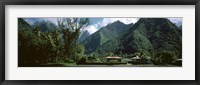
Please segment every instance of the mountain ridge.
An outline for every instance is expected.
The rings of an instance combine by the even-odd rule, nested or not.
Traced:
[[[115,38],[119,36],[120,36],[128,31],[130,27],[132,27],[133,24],[129,24],[127,25],[119,21],[116,21],[103,27],[96,32],[91,35],[85,40],[82,42],[85,47],[86,51],[87,51],[86,54],[89,53],[94,52],[92,51],[96,50],[97,47],[103,44],[111,39]]]
[[[87,30],[83,32],[80,36],[78,40],[80,42],[84,41],[86,38],[90,36],[90,34]]]
[[[54,31],[59,27],[57,26],[53,23],[49,21],[46,21],[42,20],[44,21],[39,21],[35,22],[32,26],[33,28],[38,27],[39,27],[42,32],[53,31]]]
[[[177,26],[167,19],[162,18],[150,19],[152,18],[145,19],[141,18],[131,29],[130,27],[129,32],[117,38],[111,40],[100,46],[95,52],[100,53],[115,52],[113,53],[119,54],[120,52],[129,54],[132,53],[142,50],[145,50],[151,53],[157,52],[161,50],[173,51],[173,52],[177,53],[177,56],[181,57],[182,47],[182,35],[180,30]]]

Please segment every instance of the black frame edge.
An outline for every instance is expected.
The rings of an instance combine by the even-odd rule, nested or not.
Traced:
[[[199,76],[200,66],[199,68],[200,62],[199,63],[200,60],[199,55],[200,57],[199,53],[200,45],[199,46],[200,38],[199,40],[200,34],[199,35],[200,31],[200,23],[199,25],[200,21],[200,1],[198,1],[195,6],[195,46],[196,44],[195,49],[195,76],[196,74],[195,79],[197,83],[200,83]]]
[[[4,2],[6,1],[3,0],[1,1],[0,2],[1,3],[0,6],[1,12],[0,13],[1,17],[0,15],[0,27],[1,25],[0,30],[0,54],[1,58],[0,56],[0,63],[1,61],[0,65],[0,69],[4,69],[4,70],[0,70],[0,76],[1,74],[0,79],[0,83],[4,82],[5,81],[5,3]]]

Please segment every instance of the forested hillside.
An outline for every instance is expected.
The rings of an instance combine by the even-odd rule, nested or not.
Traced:
[[[127,33],[131,26],[132,28],[133,24],[129,24],[127,25],[119,21],[116,21],[116,22],[109,24],[106,26],[99,29],[101,30],[99,30],[90,36],[85,40],[82,42],[85,47],[86,51],[86,52],[84,53],[89,54],[93,52],[98,48],[105,43],[110,40],[118,37],[124,34],[125,33]]]
[[[158,53],[163,52],[161,51],[169,52],[174,55],[175,59],[182,58],[182,36],[181,29],[180,29],[174,24],[167,19],[161,18],[142,18],[132,27],[129,30],[129,32],[121,36],[111,40],[105,43],[98,48],[97,49],[95,52],[98,54],[102,55],[106,55],[106,53],[111,52],[118,55],[121,54],[126,54],[130,55],[135,53],[138,52],[143,52],[152,58],[152,57]]]

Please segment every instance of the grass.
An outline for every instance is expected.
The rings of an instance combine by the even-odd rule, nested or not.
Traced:
[[[77,64],[75,63],[49,63],[43,66],[51,66],[49,67],[53,66],[51,67],[57,67],[62,66],[60,67],[69,66],[77,66]]]

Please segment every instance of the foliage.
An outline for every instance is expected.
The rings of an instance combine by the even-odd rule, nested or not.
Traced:
[[[82,58],[77,62],[80,64],[86,63],[86,58]]]
[[[160,65],[171,64],[173,63],[171,62],[175,60],[174,56],[175,54],[175,53],[168,51],[162,50],[164,51],[162,51],[155,53],[154,58],[153,56],[153,60],[152,58],[154,64],[158,65],[162,64]]]
[[[89,23],[89,19],[87,18],[67,18],[62,20],[60,19],[58,20],[59,28],[60,29],[56,29],[53,31],[47,31],[43,32],[41,28],[37,27],[33,28],[34,29],[26,28],[19,28],[18,39],[19,37],[19,66],[31,66],[44,65],[48,63],[63,62],[69,63],[77,60],[81,60],[84,54],[84,47],[81,45],[77,44],[77,42],[76,42],[78,38],[80,33],[80,29],[85,28]],[[31,26],[27,23],[21,25],[20,23],[25,22],[22,18],[21,18],[17,21],[19,21],[19,27],[22,26],[26,26],[24,27]]]
[[[96,32],[87,38],[82,42],[85,47],[86,51],[86,54],[89,54],[95,52],[100,46],[104,44],[108,41],[116,38],[126,33],[130,28],[130,26],[131,28],[133,24],[131,24],[127,25],[119,21],[117,21],[111,24],[108,24],[108,25],[101,28]]]
[[[99,62],[105,62],[105,57],[110,56],[117,56],[125,58],[132,58],[138,55],[143,61],[151,59],[154,64],[164,65],[171,64],[173,60],[182,58],[182,26],[178,27],[167,19],[163,18],[141,18],[137,23],[133,24],[126,25],[119,21],[109,24],[88,37],[88,33],[86,31],[86,38],[81,42],[77,41],[80,39],[80,31],[86,27],[90,24],[90,20],[87,18],[58,18],[58,27],[54,26],[53,24],[49,22],[35,23],[34,27],[32,27],[25,21],[21,18],[18,19],[18,28],[19,62],[19,66],[28,65],[26,66],[37,65],[41,65],[49,63],[76,63],[74,62],[81,63],[85,63],[92,62],[90,63]]]
[[[130,57],[134,56],[132,54],[136,52],[145,53],[145,57],[146,56],[150,58],[156,53],[163,50],[169,51],[175,53],[175,56],[173,56],[177,59],[181,59],[182,57],[182,31],[173,23],[167,19],[163,18],[142,18],[130,28],[128,32],[122,35],[110,40],[103,44],[98,47],[95,51],[96,52],[102,55],[103,55],[106,53],[112,52],[115,54],[119,55],[121,51],[123,57]]]

